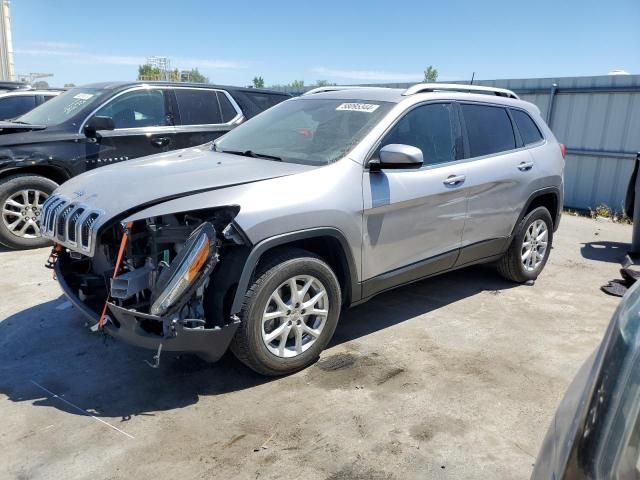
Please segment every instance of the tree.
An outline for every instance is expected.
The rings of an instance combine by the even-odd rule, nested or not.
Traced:
[[[290,88],[296,89],[300,89],[304,87],[304,80],[293,80],[289,85]]]
[[[262,76],[254,76],[253,80],[252,81],[254,87],[257,88],[264,88],[265,85],[264,80]]]
[[[34,82],[32,86],[36,89],[47,89],[49,88],[49,84],[45,81],[36,81],[38,82]]]
[[[138,80],[160,80],[161,72],[159,68],[152,66],[148,64],[142,64],[144,65],[139,65],[138,70]]]
[[[187,81],[197,83],[209,83],[209,79],[203,75],[199,72],[198,68],[194,68],[187,71],[183,71],[182,74],[183,77],[186,77]]]
[[[424,80],[427,84],[428,83],[436,82],[438,77],[438,71],[431,65],[430,64],[424,72]]]
[[[331,85],[329,81],[327,80],[317,80],[316,83],[317,87],[323,87]]]
[[[74,83],[65,83],[64,86],[64,88],[72,88],[76,86]]]

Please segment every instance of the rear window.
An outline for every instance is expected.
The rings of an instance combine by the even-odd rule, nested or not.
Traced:
[[[193,125],[216,124],[223,123],[220,106],[218,102],[217,92],[214,90],[200,90],[176,89],[175,93],[182,125]]]
[[[226,95],[222,92],[218,92],[218,101],[219,99],[221,109],[223,122],[226,123],[230,121],[237,116],[237,112]]]
[[[0,99],[0,120],[12,119],[33,109],[36,105],[35,96],[31,95],[19,95],[21,96],[7,97]]]
[[[245,117],[250,118],[290,98],[288,95],[264,93],[265,92],[237,91],[232,93],[234,98],[239,105],[245,115]]]
[[[471,157],[477,157],[502,152],[516,148],[514,131],[506,109],[499,107],[488,106],[484,105],[463,104],[461,105],[469,143]]]
[[[516,125],[524,144],[529,145],[537,142],[543,139],[542,134],[535,123],[527,113],[519,110],[511,110],[512,115]]]

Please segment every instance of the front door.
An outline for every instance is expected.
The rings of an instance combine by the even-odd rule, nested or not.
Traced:
[[[129,91],[115,97],[96,112],[94,116],[103,116],[113,118],[115,129],[111,131],[100,131],[96,140],[97,144],[97,154],[87,159],[88,169],[157,153],[165,152],[177,148],[174,127],[168,99],[163,89],[150,89],[146,88]]]
[[[416,170],[396,170],[388,169],[378,172],[365,172],[363,180],[364,200],[363,265],[364,295],[368,296],[384,289],[450,268],[455,262],[461,242],[466,212],[466,165],[461,161],[463,154],[460,125],[453,103],[430,103],[417,106],[404,115],[382,140],[377,150],[387,144],[405,144],[421,148],[425,166]]]

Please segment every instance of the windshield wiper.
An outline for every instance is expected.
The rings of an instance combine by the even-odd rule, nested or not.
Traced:
[[[262,158],[277,161],[284,161],[281,157],[265,154],[255,152],[251,150],[242,151],[220,150],[215,150],[219,152],[242,156],[254,158]]]

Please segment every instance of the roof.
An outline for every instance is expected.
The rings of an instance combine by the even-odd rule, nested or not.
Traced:
[[[290,96],[289,94],[272,90],[265,89],[231,86],[211,84],[204,83],[182,82],[156,81],[115,81],[111,82],[103,82],[88,84],[79,87],[112,90],[118,90],[141,85],[148,85],[174,87],[186,87],[203,88],[220,89],[228,91],[253,92],[259,92],[271,94],[276,94],[286,96]]]

